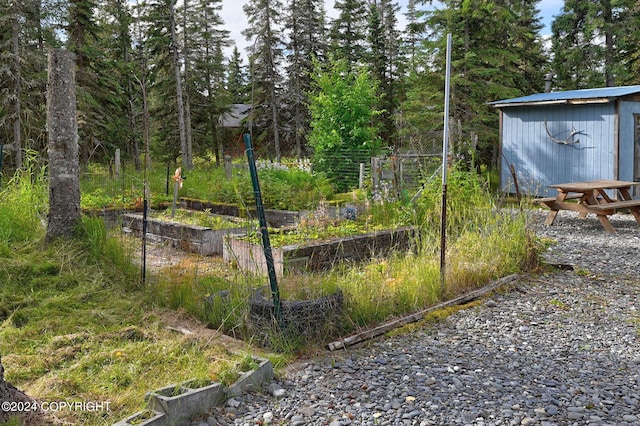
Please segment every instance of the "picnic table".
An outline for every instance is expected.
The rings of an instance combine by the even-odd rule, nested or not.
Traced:
[[[563,210],[578,211],[579,217],[584,218],[590,213],[596,214],[597,218],[608,233],[616,233],[607,216],[613,215],[617,209],[629,209],[640,226],[640,199],[633,199],[630,192],[631,186],[640,185],[640,182],[632,182],[613,180],[592,180],[594,181],[575,182],[555,184],[548,186],[557,190],[557,196],[536,199],[534,201],[548,207],[550,211],[545,220],[544,225],[552,225],[559,211]],[[616,195],[610,196],[608,191]]]

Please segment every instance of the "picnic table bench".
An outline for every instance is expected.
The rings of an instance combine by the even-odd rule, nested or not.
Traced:
[[[552,225],[559,211],[563,210],[578,211],[579,217],[584,218],[590,213],[596,214],[597,218],[608,233],[616,233],[607,216],[613,215],[619,209],[629,209],[640,226],[640,199],[632,199],[630,192],[630,188],[635,185],[640,185],[640,182],[632,182],[613,180],[593,180],[595,181],[576,182],[548,185],[558,191],[556,197],[539,198],[534,201],[548,207],[550,211],[545,220],[544,225]],[[612,198],[607,191],[616,193]]]

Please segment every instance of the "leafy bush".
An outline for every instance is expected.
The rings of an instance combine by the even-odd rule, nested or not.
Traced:
[[[331,60],[327,68],[316,61],[313,77],[314,89],[310,96],[311,129],[309,137],[309,144],[314,150],[314,170],[322,171],[328,176],[339,191],[345,191],[357,187],[359,164],[378,154],[381,143],[373,118],[380,113],[372,108],[376,101],[377,86],[364,68],[357,71],[350,70],[345,60]]]

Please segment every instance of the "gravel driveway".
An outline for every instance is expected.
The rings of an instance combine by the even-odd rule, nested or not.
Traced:
[[[560,212],[553,227],[541,226],[545,211],[534,212],[534,228],[538,234],[559,241],[543,255],[550,264],[574,265],[575,269],[520,279],[502,293],[495,294],[480,306],[459,312],[436,324],[405,333],[372,341],[363,347],[329,354],[291,369],[265,392],[245,395],[234,399],[208,419],[193,424],[198,425],[232,424],[341,425],[640,425],[640,285],[637,276],[640,264],[640,231],[630,215],[611,218],[617,234],[606,234],[594,216],[580,221],[573,212]]]

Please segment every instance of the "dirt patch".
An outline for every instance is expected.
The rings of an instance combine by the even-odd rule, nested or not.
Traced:
[[[181,270],[185,274],[213,274],[224,277],[231,275],[228,263],[218,256],[205,256],[177,249],[168,242],[157,242],[148,240],[146,244],[146,270],[149,275],[156,274],[161,274],[171,271]],[[130,235],[125,235],[125,241],[132,250],[132,256],[137,264],[141,264],[142,255],[142,251],[140,238],[134,237]]]
[[[177,334],[182,334],[197,340],[204,345],[210,345],[214,344],[219,347],[221,346],[231,353],[248,350],[249,346],[244,342],[227,335],[217,330],[209,328],[204,324],[191,316],[182,310],[173,310],[164,309],[153,311],[150,315],[156,316],[166,328],[173,331]]]

